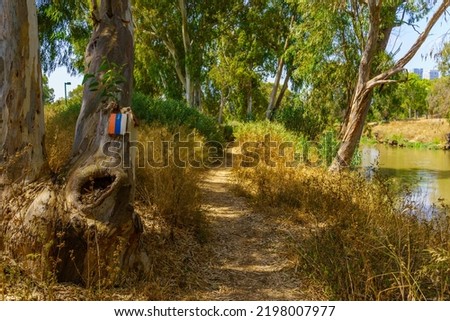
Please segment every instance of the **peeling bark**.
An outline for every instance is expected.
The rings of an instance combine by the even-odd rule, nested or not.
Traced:
[[[44,123],[40,61],[38,54],[37,17],[33,1],[5,1],[0,2],[0,106],[1,110],[0,117],[0,196],[5,197],[1,192],[8,193],[8,187],[14,183],[27,184],[42,175],[45,168],[45,156],[43,144],[44,138]]]
[[[88,73],[96,75],[100,80],[104,72],[99,70],[101,63],[105,60],[120,67],[125,83],[121,85],[120,99],[118,103],[106,100],[102,95],[101,90],[91,91],[87,82],[84,89],[82,107],[77,123],[72,157],[65,191],[66,206],[71,213],[71,220],[64,228],[65,234],[63,240],[68,239],[67,243],[71,243],[76,247],[79,259],[77,264],[82,267],[82,279],[85,284],[100,277],[108,271],[104,270],[112,264],[125,269],[134,263],[129,261],[131,252],[135,252],[142,228],[139,217],[134,213],[133,205],[135,184],[134,159],[130,159],[131,166],[125,167],[126,158],[129,157],[129,146],[130,134],[116,137],[107,134],[109,116],[113,112],[120,112],[120,108],[130,106],[131,100],[133,60],[133,33],[130,4],[128,0],[119,1],[102,1],[98,12],[99,22],[96,26],[86,51],[86,62],[88,66]],[[104,154],[104,148],[110,144],[117,144],[117,151],[123,158],[118,166],[106,166],[112,160]],[[73,281],[73,267],[61,265],[59,275],[61,280]],[[62,255],[69,257],[74,250],[69,247],[61,249]],[[116,262],[112,262],[114,255]],[[77,244],[72,243],[77,239]]]
[[[123,136],[109,136],[107,130],[109,117],[112,112],[130,112],[131,97],[133,60],[133,33],[129,0],[112,1],[104,0],[94,3],[95,28],[86,52],[87,72],[95,75],[100,80],[104,72],[98,69],[104,59],[121,67],[121,72],[125,79],[118,102],[106,99],[100,91],[91,91],[86,83],[84,90],[82,107],[77,123],[72,158],[61,178],[53,181],[43,172],[46,166],[43,148],[43,117],[38,46],[36,10],[34,0],[0,0],[0,25],[7,27],[0,30],[0,49],[6,58],[0,61],[5,68],[0,68],[3,80],[1,89],[2,124],[2,171],[0,176],[10,194],[2,194],[1,214],[0,249],[6,250],[12,257],[40,269],[41,273],[56,272],[57,280],[79,283],[89,286],[98,282],[114,283],[120,272],[131,269],[140,262],[139,239],[143,229],[140,219],[133,209],[135,179],[134,174],[134,159],[129,151],[130,132]],[[123,157],[119,163],[111,165],[111,158],[104,153],[105,144],[116,144],[116,152]],[[15,39],[11,34],[20,37]]]

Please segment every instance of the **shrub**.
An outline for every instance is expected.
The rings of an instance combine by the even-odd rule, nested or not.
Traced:
[[[133,95],[132,106],[134,112],[140,121],[142,121],[148,124],[158,124],[166,127],[173,131],[177,130],[181,126],[196,130],[209,141],[214,141],[223,142],[223,137],[219,127],[215,119],[203,114],[196,109],[190,108],[183,102],[169,99],[165,100],[157,99],[153,99],[143,94],[137,92]]]
[[[315,111],[299,100],[293,100],[290,105],[289,105],[277,112],[276,116],[276,120],[283,124],[288,130],[295,132],[312,140],[316,139],[319,135],[327,126],[326,120],[319,112]]]
[[[325,167],[329,166],[337,153],[339,147],[339,143],[334,132],[329,130],[318,137],[318,141],[310,141],[300,134],[286,129],[283,124],[264,121],[261,122],[246,123],[237,125],[234,132],[238,141],[241,146],[246,142],[261,142],[260,147],[253,150],[260,155],[264,155],[265,151],[264,149],[267,135],[269,136],[273,146],[278,147],[285,143],[292,143],[292,148],[287,148],[282,151],[277,148],[273,148],[271,152],[271,157],[280,161],[284,161],[284,163],[295,160],[297,164],[306,164]],[[352,160],[351,166],[355,167],[361,163],[361,154],[357,149]],[[287,151],[288,155],[280,155],[286,153]]]

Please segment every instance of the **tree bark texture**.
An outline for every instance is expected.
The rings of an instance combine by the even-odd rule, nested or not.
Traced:
[[[0,2],[0,124],[0,196],[6,197],[10,186],[14,183],[26,184],[33,181],[40,176],[45,168],[44,141],[44,112],[43,107],[40,62],[38,52],[37,16],[34,7],[34,1],[19,1],[5,0]]]
[[[7,201],[16,194],[17,190],[26,187],[46,172],[46,164],[44,146],[44,121],[40,62],[38,52],[37,18],[34,0],[2,0],[0,4],[0,142],[0,250],[6,250],[6,241],[9,241],[8,232],[11,225],[16,225],[13,221],[18,211],[7,209]]]
[[[9,185],[11,198],[2,198],[2,247],[15,259],[23,261],[41,271],[55,271],[58,280],[79,283],[89,286],[102,281],[115,282],[120,272],[130,269],[140,262],[141,255],[138,248],[142,227],[140,219],[134,212],[132,204],[134,196],[134,160],[129,151],[130,133],[122,136],[108,136],[108,123],[111,113],[130,113],[133,60],[133,32],[129,0],[93,0],[94,31],[86,51],[87,72],[94,75],[100,83],[105,72],[100,66],[104,60],[118,67],[125,81],[121,86],[121,92],[118,102],[106,98],[101,89],[92,92],[87,82],[84,89],[82,108],[77,122],[72,157],[65,171],[53,179],[43,174],[45,161],[42,144],[43,129],[42,102],[40,84],[40,68],[32,66],[39,63],[36,11],[34,0],[2,0],[0,4],[8,10],[0,10],[3,24],[3,11],[9,20],[10,34],[25,38],[23,42],[18,41],[16,56],[21,64],[17,69],[24,70],[25,79],[18,83],[7,79],[21,74],[13,68],[5,70],[5,82],[15,91],[19,91],[23,100],[10,108],[2,106],[2,119],[10,120],[12,113],[17,118],[16,122],[2,122],[2,142],[21,138],[22,143],[15,141],[18,146],[28,145],[31,160],[22,161],[22,168],[27,175],[18,175],[14,165],[8,164],[1,176],[29,183]],[[104,146],[112,143],[116,150],[114,156],[107,156]],[[23,134],[10,137],[6,135],[19,129]],[[1,30],[0,41],[5,38]],[[6,148],[6,157],[11,154]],[[35,74],[36,80],[29,80]],[[9,93],[8,97],[17,97]],[[7,61],[14,67],[14,62]]]
[[[73,258],[74,264],[61,265],[60,279],[70,281],[76,270],[83,271],[79,280],[85,283],[102,277],[107,273],[106,269],[113,264],[122,268],[129,267],[137,246],[142,227],[139,217],[134,212],[133,206],[135,185],[134,160],[130,154],[130,136],[133,132],[132,128],[123,136],[110,136],[107,131],[109,118],[112,113],[124,112],[124,108],[129,107],[131,102],[133,59],[133,30],[130,0],[102,0],[99,5],[94,6],[94,14],[97,22],[86,51],[87,72],[96,76],[100,83],[105,71],[100,68],[105,60],[120,73],[125,81],[121,86],[119,101],[115,102],[105,98],[101,90],[92,91],[89,87],[89,83],[85,84],[81,111],[77,121],[72,160],[64,192],[67,207],[72,214],[68,225],[64,230],[63,242],[72,246],[60,249],[60,255]],[[116,157],[120,155],[119,159],[105,155],[105,146],[109,145],[116,146]]]

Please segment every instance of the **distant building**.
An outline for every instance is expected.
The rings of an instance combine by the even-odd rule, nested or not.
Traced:
[[[418,75],[421,80],[423,77],[423,68],[414,68],[413,71],[414,74]]]
[[[439,71],[437,70],[430,70],[429,73],[429,79],[431,80],[439,78]]]

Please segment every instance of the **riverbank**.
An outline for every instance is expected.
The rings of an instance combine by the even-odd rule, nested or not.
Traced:
[[[307,293],[312,293],[319,297],[323,295],[332,300],[449,300],[449,277],[450,229],[447,207],[439,208],[431,217],[424,207],[416,199],[404,198],[408,185],[397,183],[380,176],[370,181],[356,172],[346,171],[332,176],[325,168],[307,166],[285,167],[287,154],[281,157],[273,150],[271,166],[264,162],[252,167],[234,166],[233,171],[236,191],[247,198],[252,206],[252,217],[255,221],[261,219],[272,232],[266,242],[275,244],[283,238],[273,238],[280,231],[288,231],[289,237],[281,250],[271,252],[279,256],[286,253],[295,266],[301,285],[300,290],[305,290],[304,279],[308,281]],[[264,124],[249,124],[241,126],[235,133],[237,142],[262,142],[266,133],[279,144],[284,140],[284,130],[272,125],[259,130]],[[255,253],[244,251],[252,258],[266,257],[262,251]],[[405,152],[425,152],[444,153],[439,151],[415,150],[409,151],[398,148],[390,149]],[[265,146],[256,147],[254,152],[263,155]],[[322,291],[313,291],[315,285],[321,285]],[[290,270],[283,267],[285,273],[289,274]]]
[[[366,137],[380,143],[386,143],[403,147],[420,147],[434,149],[444,149],[447,142],[446,136],[450,131],[450,123],[445,119],[419,119],[415,120],[409,120],[393,121],[386,123],[374,123],[367,126]]]

